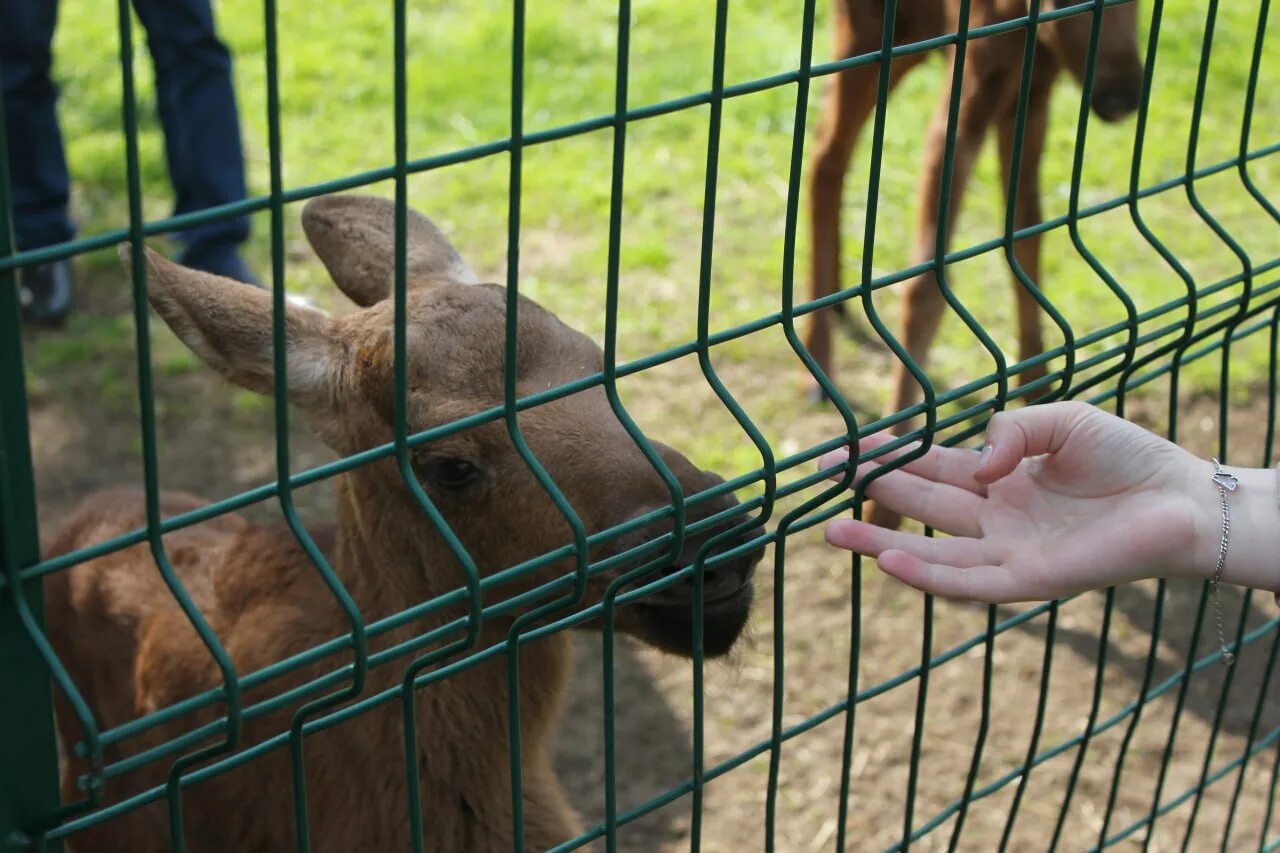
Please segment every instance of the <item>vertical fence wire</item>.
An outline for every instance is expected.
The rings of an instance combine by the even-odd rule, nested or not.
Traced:
[[[905,851],[909,848],[912,837],[912,826],[923,737],[930,674],[932,670],[930,663],[933,654],[934,596],[927,594],[923,596],[922,628],[920,646],[920,674],[917,681],[917,692],[910,752],[908,762],[908,775],[906,791],[904,799],[902,837],[898,845],[898,850]],[[932,537],[933,531],[926,527],[925,534]]]
[[[1063,334],[1066,362],[1058,395],[1069,388],[1074,367],[1074,336],[1071,328],[1030,279],[1016,257],[1013,240],[1018,184],[1024,145],[1025,129],[1030,99],[1041,3],[1030,3],[1025,29],[1020,82],[1009,158],[1008,183],[1006,190],[1005,235],[1002,242],[1006,261],[1018,282],[1052,318]],[[1030,779],[1032,761],[1037,753],[1045,716],[1051,672],[1053,646],[1055,641],[1059,602],[1053,601],[1047,613],[1039,695],[1030,740],[1020,776],[1003,829],[999,850],[1004,851],[1009,843],[1025,791]]]
[[[1098,647],[1092,698],[1081,738],[1062,798],[1049,846],[1050,851],[1056,850],[1062,834],[1093,730],[1096,724],[1104,688],[1106,666],[1110,640],[1110,630],[1115,598],[1115,587],[1107,587],[1105,594],[1102,621],[1098,636]]]
[[[701,839],[705,777],[705,715],[704,578],[713,551],[723,543],[761,528],[771,517],[775,502],[777,471],[772,447],[719,377],[711,360],[710,343],[710,300],[713,271],[716,207],[724,94],[729,0],[716,0],[708,125],[708,137],[703,200],[698,287],[697,331],[696,349],[699,367],[704,379],[760,454],[764,493],[759,513],[711,536],[699,547],[693,564],[692,629],[691,655],[693,708],[690,849],[695,853],[701,848]]]
[[[1008,397],[1008,370],[1004,353],[951,289],[945,258],[951,237],[954,158],[957,142],[969,37],[971,10],[969,0],[961,0],[958,8],[956,42],[952,50],[951,71],[937,216],[932,274],[942,297],[992,358],[996,380],[995,397],[992,403],[995,410],[1001,410]],[[923,727],[932,639],[933,597],[925,595],[925,635],[922,639],[922,663],[908,779],[908,794],[904,810],[902,849],[908,848],[912,835],[912,819]],[[969,769],[966,775],[965,792],[950,842],[953,848],[958,842],[967,811],[969,797],[977,776],[989,721],[991,658],[994,651],[994,608],[990,608],[984,647],[984,674],[979,725]]]
[[[1209,0],[1206,9],[1206,24],[1200,53],[1187,147],[1185,193],[1196,214],[1240,260],[1242,268],[1242,291],[1237,311],[1224,323],[1224,342],[1229,340],[1247,311],[1252,288],[1252,264],[1242,248],[1204,207],[1196,192],[1193,179],[1217,10],[1217,0]],[[1208,598],[1208,581],[1202,587],[1188,648],[1187,663],[1176,701],[1148,818],[1149,828],[1143,840],[1143,850],[1147,849],[1154,835],[1163,789],[1190,683]],[[1225,461],[1227,457],[1229,401],[1226,391],[1230,360],[1225,346],[1220,377],[1219,430],[1219,458]],[[1171,389],[1171,412],[1176,409],[1176,389]]]
[[[971,13],[970,0],[959,0],[956,40],[953,52],[943,157],[941,171],[932,274],[944,299],[991,357],[995,376],[995,395],[992,404],[995,410],[1002,409],[1008,397],[1008,366],[1003,351],[957,296],[951,286],[945,259],[950,241],[952,224],[955,214],[952,202],[955,157],[964,87],[964,77],[968,50]]]
[[[525,22],[525,0],[514,0],[512,20],[510,136],[512,142],[509,165],[506,304],[503,383],[504,419],[509,438],[524,462],[571,530],[575,565],[572,588],[563,596],[517,616],[508,630],[506,643],[509,757],[513,845],[517,853],[524,850],[523,787],[519,676],[519,651],[521,632],[528,626],[560,610],[576,606],[585,595],[589,560],[584,524],[526,443],[518,422],[519,261],[522,189]]]
[[[1277,412],[1280,394],[1280,304],[1273,310],[1270,327],[1269,382],[1268,386],[1269,396],[1267,412],[1267,423],[1264,445],[1266,452],[1270,454],[1276,438]],[[1274,806],[1275,796],[1266,797],[1266,805],[1260,832],[1259,850],[1266,844]],[[1280,744],[1276,748],[1269,780],[1267,792],[1275,792],[1280,781]],[[1266,461],[1273,462],[1269,454]]]
[[[276,0],[264,0],[264,34],[270,194],[270,232],[272,299],[273,406],[275,426],[277,493],[280,509],[290,531],[342,611],[350,626],[350,639],[353,651],[350,682],[346,687],[302,705],[292,716],[289,734],[290,762],[294,815],[295,843],[299,851],[311,850],[305,774],[303,727],[306,721],[359,695],[363,691],[368,665],[368,652],[364,621],[356,604],[298,517],[291,484],[289,428],[286,277],[285,272],[285,220],[280,117],[278,20]]]
[[[1206,787],[1216,743],[1235,677],[1240,668],[1234,665],[1227,667],[1220,689],[1208,742],[1206,746],[1199,780],[1193,799],[1181,847],[1183,853],[1190,849],[1204,791]],[[1238,660],[1242,641],[1251,607],[1253,589],[1246,589],[1242,598],[1239,616],[1234,627],[1234,639],[1229,649],[1234,658]],[[1221,352],[1223,389],[1222,398],[1229,403],[1228,385],[1234,325],[1224,333],[1223,344]],[[1227,438],[1229,423],[1225,418],[1220,423],[1221,446],[1219,458],[1225,463],[1227,459]],[[1252,739],[1251,731],[1243,754],[1245,759],[1241,766],[1241,771],[1246,766]],[[1223,646],[1221,651],[1226,655],[1229,647]],[[1265,686],[1260,691],[1260,698],[1265,695]],[[1264,455],[1269,457],[1269,445]]]
[[[617,597],[636,581],[663,566],[677,564],[684,547],[687,510],[685,497],[677,478],[646,439],[620,399],[617,387],[618,296],[619,292],[624,204],[628,90],[630,61],[631,0],[619,0],[615,78],[615,99],[607,260],[603,377],[606,395],[613,413],[663,482],[671,498],[673,531],[670,545],[661,555],[619,575],[609,583],[602,600],[602,692],[605,781],[605,847],[611,853],[617,850],[618,812],[615,683],[616,615]]]
[[[788,535],[792,526],[831,499],[844,493],[851,484],[859,455],[857,420],[848,403],[805,346],[796,330],[794,296],[796,239],[804,159],[804,143],[811,78],[816,0],[805,0],[802,15],[799,67],[802,71],[797,83],[785,217],[781,286],[782,326],[787,342],[839,414],[850,446],[847,462],[838,473],[835,484],[789,511],[778,523],[774,549],[774,603],[773,680],[765,822],[765,846],[769,853],[776,849],[777,796],[782,755],[785,685],[785,572]]]
[[[835,849],[843,852],[846,848],[846,834],[852,781],[851,774],[854,740],[856,733],[856,720],[857,704],[854,700],[858,691],[862,643],[863,557],[855,552],[850,559],[850,653],[846,677],[846,692],[842,741],[839,799],[837,805],[837,824]],[[853,518],[862,519],[863,502],[855,486],[853,510]]]
[[[1240,669],[1233,665],[1226,668],[1215,709],[1208,741],[1205,747],[1200,776],[1197,784],[1180,849],[1185,853],[1190,849],[1203,795],[1206,788],[1213,757],[1227,704],[1230,698],[1235,676]],[[1223,647],[1223,651],[1230,650],[1238,660],[1241,644],[1251,606],[1253,589],[1246,589],[1242,597],[1240,611],[1234,627],[1234,640],[1229,647]],[[1248,747],[1243,755],[1248,756]]]
[[[1280,223],[1280,211],[1255,184],[1249,171],[1249,159],[1246,152],[1251,138],[1253,116],[1269,15],[1272,0],[1260,0],[1257,29],[1255,34],[1248,79],[1246,85],[1244,108],[1241,123],[1240,146],[1237,156],[1237,167],[1242,183],[1250,194],[1271,217]]]
[[[1243,751],[1240,767],[1223,830],[1222,851],[1227,850],[1233,821],[1274,665],[1280,633],[1273,639]],[[1237,668],[1232,666],[1226,673],[1215,712],[1213,724],[1182,845],[1184,851],[1189,849],[1217,738]],[[1262,467],[1270,467],[1275,428],[1277,381],[1277,334],[1280,330],[1280,305],[1273,312],[1269,358],[1267,429],[1263,447]],[[1266,22],[1270,0],[1263,0],[1259,10],[1259,21],[1245,94],[1244,113],[1241,126],[1241,146],[1248,144]],[[1224,334],[1222,353],[1221,381],[1223,414],[1227,411],[1231,345],[1238,318]],[[1248,617],[1253,590],[1245,590],[1231,650],[1237,659]],[[1275,215],[1275,209],[1258,192],[1249,175],[1244,160],[1240,158],[1238,165],[1242,184],[1265,210]],[[1226,461],[1226,438],[1228,423],[1224,414],[1220,424],[1222,440],[1219,457]],[[1210,11],[1210,21],[1206,24],[1205,51],[1210,50],[1215,6]],[[1247,268],[1242,305],[1247,305],[1251,280]],[[1265,826],[1260,837],[1265,842]],[[1268,815],[1272,800],[1268,797]]]
[[[1076,251],[1121,303],[1126,315],[1127,336],[1124,355],[1118,364],[1094,377],[1100,381],[1116,373],[1123,375],[1134,360],[1137,334],[1136,309],[1132,300],[1085,244],[1079,229],[1080,191],[1090,112],[1098,55],[1098,48],[1105,6],[1097,0],[1092,7],[1088,48],[1080,95],[1067,216],[1069,236]],[[1102,620],[1098,636],[1098,647],[1092,699],[1080,741],[1068,778],[1049,845],[1050,852],[1056,850],[1065,827],[1071,804],[1087,754],[1102,702],[1112,619],[1115,601],[1115,587],[1107,587],[1104,597]],[[1121,385],[1115,398],[1116,414],[1124,416],[1125,386]],[[1071,389],[1068,379],[1062,389],[1063,397],[1078,395],[1088,386],[1084,382]]]
[[[877,98],[873,122],[860,284],[862,308],[876,333],[905,367],[921,390],[925,419],[920,441],[901,455],[878,467],[856,483],[854,493],[855,517],[859,517],[867,489],[878,479],[920,458],[931,449],[937,422],[937,401],[933,386],[921,367],[886,326],[872,300],[872,283],[880,183],[897,11],[897,0],[887,0],[884,6],[878,55]],[[842,755],[840,804],[837,819],[837,848],[845,847],[851,778],[854,729],[857,662],[851,660],[847,697],[846,722]],[[852,605],[859,612],[861,608],[861,560],[855,556],[852,575],[855,586]],[[855,656],[860,645],[860,612],[853,619],[853,646]],[[944,197],[951,189],[945,184],[941,190]]]
[[[1172,342],[1156,348],[1141,359],[1131,360],[1119,377],[1118,387],[1125,390],[1136,371],[1172,352],[1174,369],[1170,374],[1170,396],[1167,437],[1176,442],[1177,430],[1178,369],[1195,329],[1198,293],[1194,279],[1177,257],[1150,229],[1141,213],[1137,195],[1140,179],[1162,19],[1163,0],[1154,0],[1145,55],[1142,90],[1137,115],[1130,175],[1129,211],[1131,220],[1143,238],[1175,273],[1186,288],[1187,313],[1179,336]],[[1142,717],[1146,702],[1140,702],[1126,728],[1115,760],[1112,778],[1098,840],[1100,846],[1105,844],[1121,784],[1126,756]],[[1152,606],[1152,626],[1138,696],[1145,696],[1153,680],[1163,626],[1167,583],[1161,578],[1157,583]]]
[[[1236,778],[1222,830],[1220,852],[1227,853],[1231,848],[1231,836],[1244,783],[1245,777],[1253,752],[1253,747],[1258,735],[1277,655],[1280,650],[1280,632],[1273,632],[1272,640],[1258,690],[1257,698],[1241,754],[1242,759]],[[1265,839],[1265,832],[1260,837]]]
[[[1137,312],[1133,300],[1106,267],[1087,246],[1080,232],[1080,193],[1083,180],[1083,170],[1088,128],[1097,67],[1099,41],[1105,8],[1104,0],[1093,0],[1089,42],[1078,110],[1076,136],[1073,155],[1067,217],[1068,231],[1073,247],[1121,304],[1124,311],[1127,334],[1124,355],[1119,361],[1075,386],[1073,392],[1076,397],[1091,387],[1104,382],[1116,375],[1125,375],[1134,359],[1138,329]],[[1124,386],[1120,385],[1115,401],[1117,415],[1124,417]]]
[[[1017,207],[1026,136],[1026,128],[1031,102],[1033,78],[1040,21],[1041,1],[1037,0],[1028,6],[1028,14],[1025,22],[1024,47],[1012,138],[1010,146],[1002,247],[1006,262],[1018,283],[1050,317],[1062,335],[1065,364],[1061,373],[1061,385],[1054,391],[1041,396],[1037,402],[1046,402],[1064,396],[1071,387],[1076,361],[1076,344],[1074,332],[1069,323],[1026,272],[1016,255],[1015,232],[1017,228]],[[1043,147],[1043,134],[1039,134],[1036,146]],[[1039,109],[1043,111],[1048,105],[1040,104]]]
[[[1192,341],[1196,328],[1199,294],[1194,278],[1177,256],[1152,230],[1141,213],[1140,204],[1141,170],[1144,158],[1151,94],[1159,52],[1158,48],[1163,18],[1163,0],[1153,0],[1144,65],[1142,89],[1136,120],[1127,205],[1132,223],[1145,241],[1173,271],[1185,287],[1186,312],[1180,327],[1182,333],[1173,340],[1155,348],[1141,357],[1130,361],[1118,380],[1118,388],[1126,390],[1137,371],[1173,353],[1172,363],[1169,416],[1169,438],[1173,441],[1177,431],[1177,392],[1181,361]]]
[[[174,761],[167,775],[166,788],[170,841],[176,853],[184,851],[181,788],[183,773],[189,768],[238,747],[241,733],[242,707],[240,681],[231,658],[202,615],[172,567],[162,541],[154,393],[152,384],[147,286],[147,263],[143,238],[144,221],[138,143],[138,122],[133,63],[132,25],[128,0],[117,0],[117,16],[122,86],[122,118],[126,157],[129,229],[129,253],[131,273],[144,479],[147,538],[151,554],[165,584],[212,657],[222,681],[222,693],[227,709],[222,741],[187,754]]]
[[[393,216],[394,268],[392,286],[393,314],[393,436],[396,468],[406,489],[441,538],[463,574],[467,614],[465,630],[457,639],[412,660],[405,668],[399,688],[410,842],[413,853],[422,853],[424,846],[420,762],[416,707],[416,680],[421,672],[471,648],[478,642],[483,610],[478,566],[423,488],[413,469],[409,446],[407,336],[408,314],[408,224],[407,37],[406,0],[392,0],[393,38],[394,211]]]
[[[997,411],[1003,408],[1008,396],[1008,368],[1004,353],[953,292],[945,262],[952,221],[951,199],[954,166],[969,40],[971,13],[970,0],[960,0],[957,15],[956,43],[952,51],[950,85],[939,198],[933,274],[940,292],[951,308],[992,358],[996,380],[995,395],[992,406]],[[951,851],[958,845],[967,815],[969,802],[979,771],[989,725],[992,668],[994,649],[996,609],[992,605],[988,610],[984,643],[982,692],[980,700],[980,717],[960,806],[948,845]],[[906,847],[911,837],[910,819],[908,815],[902,845]],[[932,600],[926,597],[926,607],[932,612]],[[913,756],[918,755],[918,747],[913,747]]]
[[[1038,697],[1028,747],[1020,769],[1018,781],[1002,831],[998,849],[1002,852],[1008,848],[1037,753],[1046,715],[1048,695],[1053,657],[1054,643],[1049,639],[1055,635],[1061,602],[1054,600],[1048,606],[1045,628],[1046,638],[1043,649]]]
[[[1242,265],[1242,291],[1237,310],[1223,326],[1219,382],[1219,446],[1218,457],[1225,465],[1228,460],[1228,441],[1230,429],[1230,377],[1232,346],[1235,330],[1248,314],[1253,285],[1253,263],[1240,245],[1201,203],[1190,175],[1194,173],[1199,139],[1199,131],[1216,26],[1218,5],[1217,0],[1209,0],[1197,79],[1186,165],[1189,178],[1185,186],[1187,196],[1196,212],[1237,257]],[[1194,796],[1181,847],[1183,853],[1189,850],[1223,715],[1238,668],[1229,666],[1224,676],[1202,765],[1199,785]],[[1230,649],[1225,644],[1221,650],[1225,655],[1229,651],[1237,657],[1252,598],[1252,590],[1246,590],[1235,629],[1235,640]]]
[[[987,605],[986,629],[983,638],[983,658],[981,694],[979,707],[980,717],[973,750],[952,833],[948,842],[948,853],[953,853],[958,847],[981,764],[983,752],[990,725],[990,703],[992,691],[995,633],[997,618],[997,609],[995,605]]]

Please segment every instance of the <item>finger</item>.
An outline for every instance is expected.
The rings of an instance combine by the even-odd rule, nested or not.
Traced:
[[[903,550],[886,550],[877,558],[877,565],[888,574],[919,590],[952,600],[979,601],[991,604],[1001,604],[1043,599],[1024,581],[1003,567],[991,565],[964,567],[929,561]]]
[[[843,465],[849,459],[849,449],[846,447],[840,447],[828,452],[819,458],[817,465],[819,471],[823,471]],[[838,480],[842,478],[844,474],[844,469],[842,468],[833,472],[829,475],[829,479],[834,480]]]
[[[927,561],[958,566],[974,566],[990,562],[981,540],[962,537],[931,537],[883,528],[863,521],[852,519],[837,519],[828,523],[824,531],[826,540],[830,544],[871,557],[877,557],[887,550],[903,550]]]
[[[932,480],[958,487],[982,496],[986,496],[986,486],[975,479],[974,475],[980,464],[980,456],[974,450],[939,446],[935,444],[923,455],[906,463],[901,470]],[[863,455],[898,438],[888,433],[877,433],[862,439],[858,446]],[[819,462],[819,469],[824,470],[839,465],[848,459],[849,451],[847,447],[834,450],[824,455]],[[913,442],[877,457],[876,461],[883,462],[894,460],[918,450],[921,442]],[[844,472],[832,473],[831,479],[839,479]]]
[[[929,526],[954,536],[979,537],[981,533],[978,517],[984,498],[971,492],[951,485],[930,480],[898,469],[879,474],[872,480],[872,474],[883,470],[878,461],[863,464],[857,468],[855,484],[870,480],[865,494],[895,513],[916,519]]]
[[[1073,430],[1094,411],[1093,407],[1080,402],[1068,401],[996,413],[988,423],[986,447],[981,457],[981,463],[974,475],[979,482],[989,484],[1011,473],[1023,458],[1053,453],[1061,448]]]
[[[850,452],[850,447],[846,445],[835,449],[823,455],[818,462],[818,470],[824,470],[841,465],[849,460]],[[859,439],[857,443],[861,454],[864,455],[870,451],[882,446],[892,440],[894,436],[886,432],[881,432]],[[831,474],[829,479],[838,480],[843,476],[843,470]]]

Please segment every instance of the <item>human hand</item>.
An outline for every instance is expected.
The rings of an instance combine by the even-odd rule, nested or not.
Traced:
[[[945,597],[996,603],[1057,598],[1089,589],[1157,576],[1206,576],[1212,572],[1219,539],[1218,504],[1210,463],[1129,422],[1081,402],[1062,402],[996,414],[990,422],[984,452],[934,446],[922,457],[871,482],[866,495],[891,510],[916,519],[952,537],[931,538],[883,528],[849,518],[830,521],[825,535],[830,543],[875,558],[881,569],[913,587]],[[858,482],[911,445],[857,467]],[[827,469],[848,458],[847,448],[824,455],[819,465]],[[894,437],[880,434],[861,441],[862,452],[889,443]]]

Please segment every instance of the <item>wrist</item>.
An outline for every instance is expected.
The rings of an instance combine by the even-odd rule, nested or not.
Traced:
[[[1274,470],[1224,466],[1224,470],[1238,479],[1238,486],[1226,494],[1230,518],[1230,532],[1227,542],[1227,554],[1221,578],[1222,582],[1273,592],[1280,591],[1280,510],[1276,505],[1276,484]],[[1206,460],[1198,460],[1188,470],[1187,494],[1193,501],[1193,576],[1205,579],[1213,578],[1223,537],[1221,502],[1217,485],[1213,481],[1213,464]]]
[[[1211,579],[1215,573],[1223,536],[1221,504],[1219,490],[1213,480],[1214,466],[1209,460],[1192,457],[1180,484],[1188,504],[1188,511],[1192,526],[1191,546],[1185,559],[1190,563],[1187,574],[1196,579]],[[1235,493],[1228,493],[1229,506],[1234,510],[1232,499]],[[1237,532],[1233,524],[1232,533]]]

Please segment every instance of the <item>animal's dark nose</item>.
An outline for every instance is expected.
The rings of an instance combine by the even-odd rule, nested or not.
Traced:
[[[1116,122],[1125,118],[1138,108],[1140,96],[1140,81],[1138,85],[1127,85],[1099,86],[1094,92],[1091,102],[1092,109],[1100,118],[1107,122]]]
[[[704,606],[711,607],[731,601],[750,585],[756,567],[764,554],[764,546],[757,541],[763,531],[758,527],[750,531],[719,541],[705,552],[702,569]],[[703,546],[715,536],[720,534],[718,530],[715,534],[690,538],[676,563],[667,568],[665,574],[672,574],[694,565]],[[696,572],[688,572],[680,581],[666,588],[667,595],[658,592],[659,597],[687,602],[692,598]]]
[[[699,648],[710,659],[730,652],[749,619],[753,597],[752,577],[764,551],[762,526],[744,523],[744,514],[736,514],[695,533],[687,530],[716,513],[734,508],[738,503],[730,498],[695,512],[686,518],[686,533],[681,549],[664,568],[646,576],[642,582],[653,587],[633,604],[631,632],[652,645],[688,657]],[[671,532],[670,521],[631,533],[635,544],[652,541]],[[699,576],[702,584],[701,620],[695,619],[694,601]],[[696,627],[702,626],[700,646]]]

